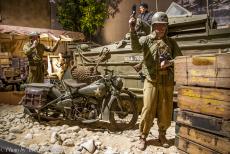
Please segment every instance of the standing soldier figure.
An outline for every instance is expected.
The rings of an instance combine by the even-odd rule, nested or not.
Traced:
[[[135,28],[136,32],[137,31],[139,36],[141,36],[148,35],[150,32],[151,23],[152,17],[154,13],[153,12],[149,12],[148,9],[148,5],[149,4],[142,2],[139,7],[139,12],[141,13],[137,16],[137,20]]]
[[[39,33],[35,32],[31,32],[33,33],[30,33],[30,41],[25,44],[23,48],[23,50],[28,59],[29,63],[29,73],[27,81],[29,83],[43,83],[44,81],[44,68],[43,55],[45,51],[49,52],[53,52],[57,49],[60,39],[58,40],[54,46],[55,47],[48,47],[40,43],[39,38]]]
[[[169,147],[166,137],[165,138],[167,128],[170,126],[171,122],[173,107],[173,95],[174,83],[173,68],[171,60],[178,56],[182,55],[182,54],[175,40],[167,37],[168,23],[168,19],[167,15],[163,12],[156,12],[152,18],[152,31],[149,35],[140,37],[140,40],[135,30],[136,19],[132,17],[129,21],[129,23],[131,34],[131,42],[132,48],[134,52],[143,52],[144,61],[143,62],[143,72],[146,78],[145,77],[143,92],[143,107],[141,115],[141,121],[139,126],[140,134],[140,142],[138,145],[139,150],[144,150],[146,147],[146,139],[153,124],[154,118],[158,118],[159,136],[159,140],[163,147]]]

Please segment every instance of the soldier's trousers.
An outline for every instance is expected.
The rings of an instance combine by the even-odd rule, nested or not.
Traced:
[[[43,83],[44,81],[44,64],[40,63],[42,64],[37,64],[33,66],[29,66],[29,73],[27,81],[29,83]]]
[[[147,137],[149,133],[151,126],[152,128],[154,117],[158,118],[157,121],[159,129],[159,132],[165,132],[170,125],[171,123],[173,107],[173,91],[174,87],[173,85],[167,86],[160,84],[156,84],[155,82],[151,82],[146,79],[144,83],[144,87],[143,91],[144,95],[143,100],[143,106],[141,116],[141,121],[139,127],[140,132],[142,137]]]

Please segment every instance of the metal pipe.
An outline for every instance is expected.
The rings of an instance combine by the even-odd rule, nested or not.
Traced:
[[[156,0],[156,12],[158,12],[158,0]]]

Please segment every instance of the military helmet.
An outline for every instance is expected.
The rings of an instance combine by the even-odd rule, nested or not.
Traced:
[[[37,36],[41,35],[37,32],[33,31],[34,32],[29,33],[29,37]]]
[[[164,23],[168,24],[168,17],[166,13],[162,12],[157,12],[153,15],[152,20],[152,24],[159,23]]]

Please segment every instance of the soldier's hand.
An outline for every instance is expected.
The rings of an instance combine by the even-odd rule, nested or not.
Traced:
[[[34,48],[38,45],[38,41],[36,40],[34,40],[32,46],[30,47]]]
[[[129,26],[131,31],[135,31],[136,22],[136,18],[135,18],[131,16],[131,18],[129,20]]]
[[[166,68],[172,65],[173,64],[169,61],[167,60],[165,60],[160,63],[162,64],[160,64],[162,69],[165,68]]]

